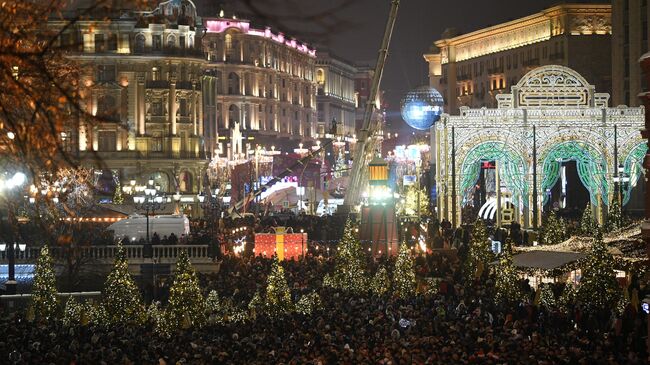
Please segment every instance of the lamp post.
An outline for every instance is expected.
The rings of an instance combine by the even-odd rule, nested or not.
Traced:
[[[8,278],[5,284],[7,294],[15,294],[16,292],[17,283],[15,279],[15,253],[16,243],[10,244],[4,247],[6,248],[8,263]],[[6,190],[10,196],[14,189],[20,189],[26,181],[26,175],[21,172],[16,172],[12,177],[7,180],[0,178],[0,192]],[[10,226],[16,223],[15,222],[12,208],[8,208],[7,222]]]
[[[303,260],[305,258],[304,253],[304,229],[302,229],[300,230],[301,234],[301,246],[302,256]]]
[[[213,259],[217,256],[217,250],[214,245],[214,236],[215,234],[214,229],[215,225],[218,225],[219,214],[221,210],[221,205],[218,198],[220,189],[219,191],[218,187],[213,195],[208,189],[209,195],[206,200],[206,196],[203,191],[197,195],[198,200],[207,217],[209,217],[210,223],[210,246],[209,253]]]
[[[623,208],[623,196],[624,186],[627,187],[626,185],[630,179],[629,175],[625,173],[625,168],[621,163],[617,168],[617,172],[616,176],[614,176],[613,180],[616,185],[616,193],[622,212]]]
[[[159,193],[160,187],[155,185],[153,179],[150,179],[144,190],[144,195],[134,196],[134,204],[136,209],[145,211],[146,221],[146,241],[147,245],[150,245],[150,239],[149,216],[151,214],[155,214],[156,211],[161,210],[165,208],[164,202],[167,200]]]

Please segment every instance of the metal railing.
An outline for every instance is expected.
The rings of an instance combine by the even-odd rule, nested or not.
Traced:
[[[185,250],[191,262],[196,263],[207,263],[212,262],[208,250],[208,245],[153,245],[153,258],[145,256],[144,245],[126,245],[124,247],[127,259],[132,264],[147,263],[154,259],[159,263],[175,263],[180,254],[181,250]],[[71,254],[77,257],[85,258],[99,262],[112,263],[117,252],[117,246],[111,245],[109,246],[92,246],[78,247],[73,249],[60,247],[51,247],[49,251],[51,256],[55,262],[65,259]],[[40,252],[40,247],[29,247],[24,251],[15,250],[16,259],[16,263],[35,263]],[[0,253],[0,263],[7,263],[7,254],[5,250]]]

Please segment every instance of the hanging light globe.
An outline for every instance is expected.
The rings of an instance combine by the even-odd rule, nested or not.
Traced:
[[[421,86],[407,93],[401,101],[401,115],[404,121],[411,127],[415,129],[424,131],[429,129],[439,120],[443,110],[444,101],[441,94],[434,88],[427,86]]]

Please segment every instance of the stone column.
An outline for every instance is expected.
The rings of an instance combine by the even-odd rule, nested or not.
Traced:
[[[145,134],[146,132],[145,122],[146,118],[145,116],[146,112],[145,105],[145,74],[139,73],[136,77],[137,82],[136,89],[136,122],[138,130],[138,135],[141,136]]]
[[[193,125],[193,134],[196,135],[198,134],[197,125],[197,101],[196,84],[196,80],[192,80],[192,86],[191,107],[191,117]]]
[[[169,115],[168,115],[170,126],[170,136],[174,136],[177,134],[176,115],[176,80],[177,82],[176,73],[172,72],[169,79],[169,94],[168,103],[169,101],[168,111]]]

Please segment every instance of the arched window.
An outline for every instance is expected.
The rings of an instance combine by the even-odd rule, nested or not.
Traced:
[[[145,49],[145,36],[142,34],[137,34],[135,38],[135,52],[138,53],[143,53]]]
[[[182,193],[191,193],[193,189],[192,188],[192,177],[190,173],[186,171],[182,171],[179,177],[179,191]]]
[[[172,34],[170,34],[167,39],[167,48],[171,49],[175,48],[176,42],[176,37]]]
[[[228,116],[229,122],[229,127],[232,128],[234,124],[235,123],[239,123],[240,121],[240,110],[235,104],[231,104],[229,108]]]
[[[317,80],[316,80],[318,84],[322,85],[325,83],[325,79],[324,70],[319,68],[318,70],[317,68]]]
[[[236,95],[240,94],[240,80],[239,76],[235,73],[231,72],[228,77],[228,94],[232,95]]]

